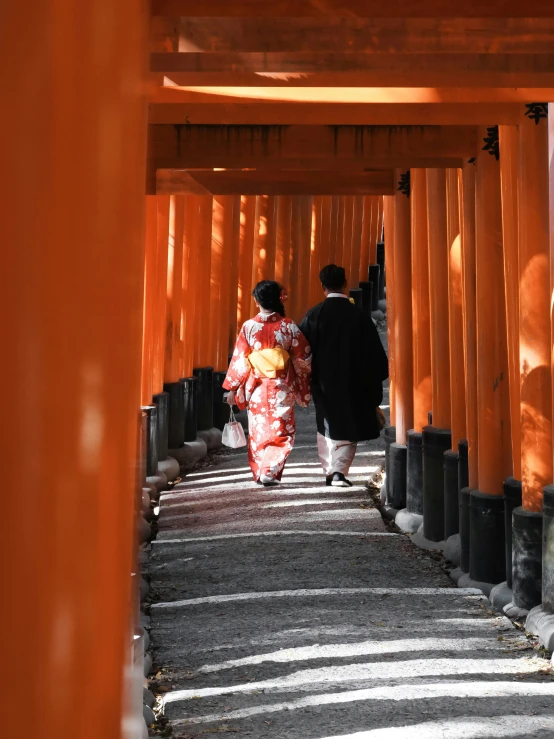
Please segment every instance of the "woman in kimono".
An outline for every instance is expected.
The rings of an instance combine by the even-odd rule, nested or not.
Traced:
[[[306,408],[310,399],[311,351],[305,338],[293,321],[285,317],[283,301],[286,297],[282,288],[277,282],[266,280],[256,284],[253,294],[259,314],[244,323],[238,337],[223,387],[230,391],[226,401],[231,405],[236,404],[241,410],[248,408],[249,435],[248,456],[254,479],[265,486],[275,485],[281,478],[285,463],[292,449],[296,430],[294,410],[295,402]]]

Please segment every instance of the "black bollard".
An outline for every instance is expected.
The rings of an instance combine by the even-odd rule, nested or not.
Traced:
[[[407,434],[407,484],[406,507],[408,512],[416,514],[423,515],[423,475],[422,434],[411,429]]]
[[[184,396],[182,383],[178,382],[164,384],[164,392],[168,393],[169,399],[168,422],[168,445],[169,449],[176,449],[181,448],[184,442],[185,433],[184,414]]]
[[[157,405],[158,411],[157,415],[158,435],[158,458],[160,462],[168,458],[168,435],[169,413],[169,397],[168,393],[163,392],[153,395],[153,403]]]
[[[190,442],[195,441],[197,437],[198,423],[198,414],[197,387],[198,381],[196,377],[180,378],[180,381],[183,387],[184,427],[184,442]]]
[[[392,426],[387,426],[384,428],[385,450],[385,481],[387,492],[387,501],[388,499],[389,484],[390,472],[390,445],[396,441],[396,428]]]
[[[469,477],[468,454],[468,441],[464,439],[459,441],[458,446],[458,479],[459,501],[459,505],[461,505],[461,490],[465,487],[469,487]]]
[[[542,530],[543,518],[541,513],[528,511],[521,507],[513,509],[512,548],[512,596],[514,605],[520,608],[528,610],[541,604],[542,596]]]
[[[158,425],[157,421],[158,413],[158,409],[155,404],[150,406],[142,406],[141,409],[146,415],[147,421],[146,444],[146,477],[157,475],[158,459]]]
[[[360,281],[359,286],[362,291],[362,309],[364,313],[371,315],[372,310],[373,290],[373,283],[368,281]]]
[[[460,517],[459,521],[460,533],[460,569],[465,573],[469,573],[470,561],[470,501],[472,491],[470,487],[463,487],[460,492]]]
[[[554,485],[544,487],[543,514],[542,557],[542,605],[547,612],[554,614]]]
[[[469,570],[470,578],[477,581],[496,584],[504,581],[505,575],[504,497],[503,496],[486,494],[474,489],[470,497],[470,545]]]
[[[214,372],[213,379],[213,423],[214,427],[222,431],[225,425],[229,420],[230,412],[229,407],[224,401],[224,393],[226,392],[223,388],[223,383],[226,376],[226,372]]]
[[[384,242],[377,242],[377,258],[376,260],[379,265],[380,269],[379,280],[379,300],[385,299],[385,247]]]
[[[451,450],[444,452],[443,461],[445,499],[444,497],[445,511],[445,517],[444,521],[445,533],[445,540],[454,535],[459,533],[459,505],[458,474],[459,460],[458,453]]]
[[[358,308],[362,309],[363,294],[361,288],[351,288],[349,292],[349,296],[354,300],[354,303]]]
[[[197,387],[198,428],[200,431],[212,429],[213,425],[213,367],[203,367],[201,368],[194,368],[193,373],[198,380]]]
[[[423,430],[423,492],[424,538],[436,542],[443,541],[445,537],[444,522],[444,481],[443,454],[451,448],[451,432],[447,429],[441,429],[431,426],[425,426]]]
[[[406,507],[406,491],[407,469],[407,446],[394,442],[389,446],[389,465],[390,475],[387,479],[387,501],[389,505],[398,510],[402,509]]]
[[[372,294],[372,311],[377,311],[379,308],[378,301],[379,303],[379,290],[380,268],[378,264],[369,265],[368,276],[368,280],[373,283]]]
[[[512,477],[508,477],[504,482],[505,514],[504,518],[505,538],[506,583],[510,589],[512,586],[512,527],[513,513],[514,509],[522,505],[522,482]]]

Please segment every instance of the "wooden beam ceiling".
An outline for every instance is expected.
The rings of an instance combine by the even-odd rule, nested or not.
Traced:
[[[323,16],[384,18],[425,17],[471,18],[476,17],[551,17],[553,13],[551,0],[486,0],[461,0],[457,3],[450,0],[395,0],[387,3],[380,0],[205,0],[201,2],[194,0],[151,0],[151,12],[153,16],[186,17],[222,17],[247,18],[252,16],[273,18],[282,17],[318,18]]]
[[[284,169],[350,169],[438,166],[460,166],[463,160],[476,155],[478,144],[476,128],[467,126],[390,127],[322,126],[224,126],[164,125],[149,125],[149,155],[150,168],[178,169],[207,168],[241,169],[246,168]]]
[[[263,103],[185,103],[173,104],[169,103],[153,104],[149,105],[149,122],[156,124],[286,125],[292,125],[300,121],[305,125],[511,125],[520,122],[524,104],[487,104],[447,103],[442,105],[430,104],[377,104],[283,103]]]
[[[265,171],[261,170],[239,171],[235,170],[217,171],[192,171],[159,169],[156,174],[156,194],[182,194],[208,192],[214,195],[266,195],[332,195],[336,194],[351,195],[392,195],[396,188],[393,170],[387,170],[368,172],[351,172],[347,173],[318,171],[307,172],[291,171]]]

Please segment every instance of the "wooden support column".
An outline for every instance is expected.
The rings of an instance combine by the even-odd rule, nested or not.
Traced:
[[[370,260],[370,244],[371,222],[371,216],[374,196],[364,196],[362,232],[361,239],[361,254],[359,276],[359,281],[367,281],[368,277],[368,271]]]
[[[523,504],[526,511],[537,512],[542,510],[543,486],[552,482],[552,440],[551,333],[550,320],[551,302],[550,281],[551,259],[550,251],[548,129],[547,121],[541,119],[536,123],[522,113],[519,130],[518,185],[520,301],[520,340],[522,463],[521,467]]]
[[[206,329],[209,324],[211,293],[210,293],[211,260],[212,222],[213,200],[211,196],[200,196],[200,204],[198,218],[198,245],[197,292],[194,349],[194,367],[201,367],[208,366],[211,360],[211,350],[210,341]]]
[[[350,264],[350,274],[349,283],[351,288],[358,288],[360,280],[361,248],[363,213],[363,196],[354,196],[353,234],[352,235],[352,246]]]
[[[300,288],[300,268],[299,261],[300,257],[301,241],[300,235],[301,229],[301,217],[300,196],[295,196],[292,198],[291,221],[290,264],[289,275],[290,275],[289,284],[287,311],[288,316],[296,320],[300,304],[299,290]]]
[[[312,210],[312,223],[310,253],[309,297],[309,308],[315,305],[319,302],[320,290],[319,274],[320,268],[321,248],[323,239],[322,226],[323,228],[322,215],[322,206],[323,196],[314,196]]]
[[[413,365],[414,430],[419,434],[428,422],[428,415],[432,407],[429,294],[428,242],[426,174],[424,169],[412,169],[411,174],[411,227],[412,307]]]
[[[182,301],[183,251],[184,227],[184,196],[172,195],[170,201],[167,284],[166,342],[165,349],[164,382],[169,383],[177,382],[181,376],[181,323]]]
[[[209,331],[211,343],[209,364],[218,372],[226,370],[228,365],[228,318],[227,313],[229,304],[230,284],[229,266],[231,260],[233,237],[234,215],[234,196],[219,196],[214,198],[213,205],[212,236],[211,289]]]
[[[350,269],[352,249],[354,212],[354,196],[345,196],[344,226],[343,227],[343,251],[341,264],[344,268],[346,273],[346,278],[350,286]]]
[[[520,322],[519,297],[519,249],[518,216],[518,130],[516,126],[499,126],[500,171],[501,185],[502,226],[506,312],[510,400],[511,435],[513,470],[513,476],[516,480],[521,481],[521,474],[520,373],[519,338]]]
[[[332,206],[333,198],[330,196],[322,196],[321,234],[317,280],[318,289],[315,297],[316,303],[322,301],[322,287],[319,278],[319,273],[324,267],[330,263],[330,254],[332,233]]]
[[[450,419],[450,373],[448,287],[448,263],[449,257],[447,223],[446,188],[446,171],[442,169],[427,169],[427,210],[428,222],[430,313],[432,317],[431,326],[432,415],[432,425],[423,428],[423,492],[424,536],[433,541],[443,541],[445,534],[444,458],[443,454],[451,448]]]
[[[451,423],[452,449],[457,452],[459,440],[465,439],[466,431],[465,404],[464,361],[462,293],[462,251],[460,217],[460,203],[458,173],[458,169],[446,169],[447,234],[448,242],[448,290],[449,312],[450,381],[451,395]]]
[[[141,394],[141,405],[149,405],[152,401],[153,390],[152,381],[153,339],[155,322],[156,268],[157,246],[157,196],[146,196],[145,253],[144,303],[143,326],[142,353]]]
[[[372,200],[371,215],[370,236],[369,259],[369,264],[376,264],[377,256],[378,225],[379,223],[379,205],[378,198],[374,197]]]
[[[503,483],[512,470],[510,426],[509,384],[506,325],[506,310],[503,275],[504,271],[500,178],[500,166],[497,160],[497,130],[482,128],[479,133],[486,145],[478,152],[476,163],[475,210],[476,222],[476,295],[477,317],[477,398],[479,435],[478,440],[478,490],[472,490],[469,512],[469,574],[472,579],[484,582],[499,583],[505,579],[506,573]]]
[[[387,327],[389,374],[389,380],[390,426],[394,427],[396,422],[396,362],[394,336],[394,311],[395,307],[394,274],[394,268],[395,208],[395,196],[384,196],[385,245],[385,257],[387,265]]]
[[[163,392],[166,332],[168,254],[170,196],[158,196],[157,221],[157,236],[156,281],[156,292],[155,296],[156,306],[154,321],[152,373],[153,394]]]
[[[427,202],[428,224],[430,311],[433,318],[431,325],[432,408],[433,427],[450,430],[450,385],[448,295],[448,256],[446,204],[446,171],[442,169],[427,169]]]
[[[197,281],[200,245],[199,240],[199,219],[201,196],[187,195],[185,201],[184,247],[182,293],[183,335],[183,356],[182,377],[192,377],[194,363],[195,329],[196,320],[199,316],[196,309],[197,293]]]
[[[312,204],[313,198],[310,196],[300,196],[299,201],[300,218],[299,229],[299,252],[298,265],[299,269],[298,288],[298,301],[296,305],[296,314],[294,319],[297,323],[303,318],[309,306],[310,255],[312,231]]]
[[[239,263],[238,303],[237,316],[237,325],[239,330],[243,323],[252,316],[251,303],[252,279],[252,270],[256,222],[256,196],[244,196],[241,200],[241,221]]]
[[[328,263],[336,263],[337,244],[339,227],[339,221],[340,197],[335,195],[331,197],[331,209],[330,232],[329,256]]]
[[[342,266],[344,254],[344,234],[346,211],[346,196],[339,196],[338,203],[337,230],[336,235],[334,261],[338,266]]]
[[[230,272],[229,276],[230,286],[228,312],[228,338],[227,357],[232,352],[238,331],[237,319],[240,250],[242,203],[239,194],[233,197],[233,215],[232,238],[230,265]]]
[[[290,279],[290,260],[291,238],[292,210],[292,200],[291,196],[279,196],[278,201],[277,228],[275,270],[275,279],[288,290]]]
[[[143,103],[146,21],[139,3],[130,0],[51,4],[33,0],[26,4],[4,3],[0,28],[0,57],[3,69],[2,94],[10,110],[0,121],[2,148],[0,294],[5,352],[0,367],[1,384],[6,389],[3,405],[4,490],[13,492],[9,525],[3,531],[5,592],[10,594],[5,611],[3,651],[14,685],[26,687],[10,695],[10,710],[25,723],[16,733],[44,739],[63,737],[126,739],[142,730],[142,677],[131,687],[133,631],[138,602],[133,589],[137,486],[137,437],[141,391],[141,349],[144,285],[144,164],[146,111]],[[26,449],[25,476],[18,463]]]

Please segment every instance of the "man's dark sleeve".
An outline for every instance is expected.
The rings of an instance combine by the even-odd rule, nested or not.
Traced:
[[[312,334],[311,327],[310,316],[312,311],[310,309],[307,313],[299,325],[299,329],[306,338],[311,345]]]
[[[373,372],[380,382],[384,381],[389,377],[388,358],[384,349],[378,332],[373,320],[369,320],[369,340],[371,361],[373,366]]]

